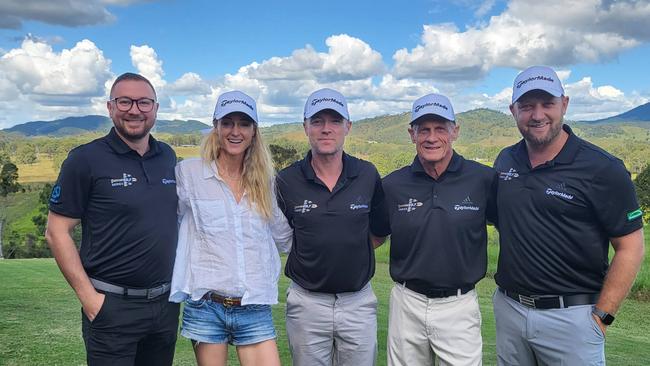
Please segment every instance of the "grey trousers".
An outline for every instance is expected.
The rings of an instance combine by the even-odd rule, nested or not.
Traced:
[[[377,323],[376,318],[377,300],[369,283],[361,291],[335,294],[312,292],[292,283],[287,291],[286,329],[294,366],[314,366],[351,365],[358,366],[375,365],[377,354]]]
[[[605,339],[601,330],[591,314],[592,305],[574,306],[562,309],[537,309],[529,308],[507,297],[497,290],[493,296],[494,313],[496,324],[497,352],[497,363],[502,366],[513,365],[552,365],[556,366],[565,365],[577,366],[584,365],[605,365],[605,356],[604,351]]]

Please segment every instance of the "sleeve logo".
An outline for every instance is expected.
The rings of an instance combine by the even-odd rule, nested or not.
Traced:
[[[58,184],[53,187],[50,197],[50,202],[54,203],[58,203],[61,193],[61,188]]]
[[[643,211],[640,208],[636,210],[628,213],[627,214],[627,219],[628,221],[632,221],[642,216],[643,215]]]

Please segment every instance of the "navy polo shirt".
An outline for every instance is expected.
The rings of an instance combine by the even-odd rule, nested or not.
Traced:
[[[498,206],[500,241],[500,250],[496,282],[502,288],[528,295],[564,295],[600,292],[608,267],[608,254],[609,238],[624,236],[641,228],[643,224],[640,215],[631,214],[639,208],[633,184],[623,162],[600,148],[575,136],[568,126],[564,124],[563,129],[570,134],[567,142],[553,160],[531,169],[526,144],[522,141],[501,151],[494,165],[499,174],[498,195]]]
[[[80,249],[80,257],[85,270],[90,277],[118,285],[137,288],[149,288],[171,280],[177,240],[177,200],[174,168],[176,161],[175,153],[169,146],[150,137],[149,142],[150,150],[142,157],[122,141],[112,128],[108,135],[73,149],[64,162],[50,199],[49,209],[57,214],[82,220],[82,241]]]
[[[370,233],[382,237],[388,235],[388,226],[377,209],[383,198],[381,180],[375,167],[370,163],[343,153],[343,171],[331,193],[327,187],[316,175],[311,165],[311,151],[303,160],[296,162],[279,173],[277,181],[279,205],[294,230],[293,243],[285,268],[285,274],[300,286],[308,290],[329,293],[337,293],[361,290],[373,276],[375,267],[374,250],[369,237]]]
[[[383,187],[385,194],[385,212],[389,218],[391,231],[390,264],[390,275],[398,283],[409,282],[434,290],[454,289],[472,286],[485,276],[487,265],[487,242],[486,219],[495,222],[496,172],[491,168],[476,162],[468,160],[454,152],[446,171],[436,180],[426,173],[417,155],[412,164],[395,171],[383,179]]]

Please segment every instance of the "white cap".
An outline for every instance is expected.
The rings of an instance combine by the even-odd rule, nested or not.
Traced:
[[[412,114],[410,123],[412,123],[424,115],[433,114],[441,117],[453,122],[455,122],[455,117],[453,108],[451,103],[447,97],[440,94],[432,93],[419,98],[413,103],[412,110]]]
[[[256,103],[254,99],[240,91],[231,91],[221,94],[219,97],[216,104],[213,116],[213,120],[218,120],[231,113],[236,112],[240,112],[249,116],[256,124],[258,121]]]
[[[312,93],[307,99],[304,110],[304,119],[310,118],[317,113],[326,109],[330,109],[335,111],[348,121],[350,120],[346,100],[342,94],[332,89],[327,88],[323,88]]]
[[[556,97],[564,96],[564,90],[560,80],[555,71],[549,67],[545,66],[532,66],[519,73],[514,81],[513,86],[512,103],[514,103],[525,93],[532,90],[542,90]]]

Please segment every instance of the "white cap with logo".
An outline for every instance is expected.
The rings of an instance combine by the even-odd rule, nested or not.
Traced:
[[[413,104],[410,124],[414,122],[419,118],[425,115],[432,114],[442,117],[450,121],[455,122],[455,116],[452,104],[446,96],[439,94],[432,93],[419,98]]]
[[[256,103],[254,99],[240,91],[232,91],[221,94],[218,98],[213,115],[213,120],[218,120],[231,113],[236,112],[240,112],[248,115],[256,124],[258,121]]]
[[[317,113],[326,109],[331,109],[338,113],[344,118],[349,121],[350,120],[348,110],[346,99],[340,92],[327,88],[323,88],[312,93],[307,99],[304,110],[304,119],[310,118]]]
[[[556,97],[564,96],[564,90],[561,82],[557,74],[552,68],[545,66],[531,66],[518,74],[514,81],[513,86],[512,102],[513,104],[524,94],[532,90],[542,90]]]

